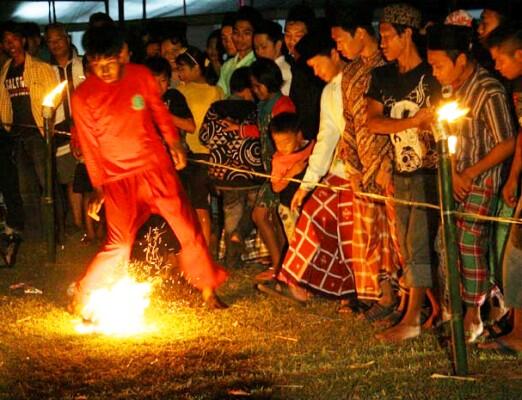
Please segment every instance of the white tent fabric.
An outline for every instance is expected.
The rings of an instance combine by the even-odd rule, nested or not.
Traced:
[[[42,25],[49,24],[49,3],[45,1],[14,1],[6,0],[4,10],[0,10],[0,16],[2,20],[13,19],[19,21],[32,21]],[[90,15],[95,12],[105,12],[105,5],[103,1],[55,1],[56,20],[67,24],[87,22]],[[241,2],[237,0],[185,0],[186,15],[210,14],[227,12],[236,10]],[[168,17],[183,16],[185,11],[183,0],[147,0],[146,11],[147,19],[161,17]],[[141,19],[143,15],[143,0],[124,0],[124,14],[125,20],[134,20]],[[261,9],[274,8],[283,9],[301,2],[297,0],[255,0],[253,3],[256,8]],[[109,0],[109,15],[114,19],[118,19],[118,0]],[[244,1],[241,3],[251,5],[251,1]]]

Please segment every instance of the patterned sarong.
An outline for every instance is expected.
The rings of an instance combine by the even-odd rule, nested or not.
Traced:
[[[350,182],[333,175],[328,175],[322,182],[334,186],[342,186],[349,190],[335,191],[324,188],[317,188],[305,203],[287,252],[279,278],[283,281],[292,281],[326,295],[340,297],[356,293],[359,299],[378,299],[381,294],[379,283],[380,276],[393,274],[398,265],[396,258],[397,252],[389,250],[395,248],[393,239],[394,235],[389,228],[388,216],[394,221],[393,214],[387,214],[388,208],[383,204],[357,198],[350,189]]]
[[[305,202],[292,239],[285,257],[280,275],[284,279],[294,280],[298,283],[327,294],[339,296],[355,293],[355,281],[351,268],[353,225],[353,193],[349,191],[335,191],[324,188],[318,187],[313,192],[310,198]],[[324,183],[332,185],[349,187],[349,182],[330,174],[324,179]]]
[[[479,306],[483,304],[490,284],[488,280],[488,265],[487,254],[489,237],[490,223],[469,218],[457,218],[457,224],[458,244],[460,252],[460,261],[462,285],[462,299],[467,304]],[[464,202],[460,204],[458,210],[464,212],[482,215],[492,215],[496,207],[496,197],[493,191],[490,187],[481,187],[473,185],[471,190]]]

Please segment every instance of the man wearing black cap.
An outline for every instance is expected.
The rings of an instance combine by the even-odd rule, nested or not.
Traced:
[[[514,153],[514,126],[505,89],[490,73],[471,59],[471,33],[468,27],[444,25],[431,27],[428,33],[428,61],[432,65],[434,75],[441,85],[449,87],[461,107],[469,108],[469,112],[458,126],[458,144],[453,161],[453,181],[454,197],[459,202],[458,211],[491,216],[495,210],[501,179],[502,163]],[[487,254],[490,224],[482,221],[457,218],[458,243],[460,252],[461,285],[462,299],[466,307],[464,326],[469,342],[473,342],[483,332],[483,325],[480,314],[480,307],[484,302],[489,288]]]
[[[372,133],[390,135],[395,154],[394,177],[395,197],[405,200],[437,203],[434,143],[429,128],[432,117],[431,107],[440,87],[432,75],[430,66],[422,60],[413,39],[421,24],[421,14],[417,9],[405,4],[393,4],[384,8],[379,27],[383,54],[390,64],[374,69],[368,93],[368,128]],[[396,207],[397,221],[397,233],[403,259],[404,268],[403,283],[410,291],[407,311],[399,324],[378,335],[381,340],[398,341],[416,337],[421,331],[420,316],[426,289],[432,286],[432,268],[436,265],[432,249],[436,231],[432,225],[436,224],[436,213],[425,209],[406,207]],[[385,318],[389,315],[394,316],[394,305],[390,303],[389,307],[373,310],[371,319]]]

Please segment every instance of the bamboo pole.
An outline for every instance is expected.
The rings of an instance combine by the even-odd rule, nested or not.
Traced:
[[[43,106],[44,128],[44,137],[46,145],[45,180],[45,184],[41,200],[42,206],[42,213],[45,232],[45,236],[47,245],[47,262],[56,262],[56,246],[55,223],[53,174],[53,144],[54,122],[54,114],[55,110],[53,107]]]
[[[465,340],[463,318],[462,303],[460,293],[460,276],[458,268],[458,255],[456,221],[454,213],[455,209],[455,202],[453,198],[452,170],[447,138],[447,130],[444,123],[438,122],[436,128],[439,132],[437,144],[437,148],[439,156],[439,167],[438,171],[439,187],[439,198],[441,213],[441,221],[443,245],[443,255],[447,271],[447,285],[449,292],[450,310],[451,320],[450,320],[452,340],[453,368],[454,373],[459,376],[464,376],[468,374],[467,352]]]

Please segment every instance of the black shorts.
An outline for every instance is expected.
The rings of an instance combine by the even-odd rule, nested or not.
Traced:
[[[208,165],[200,164],[189,161],[187,165],[183,170],[179,171],[179,175],[183,185],[191,204],[194,209],[202,209],[209,210],[210,181],[208,173]],[[202,159],[208,161],[209,157],[208,155],[200,154],[190,154],[188,158],[195,159]]]

